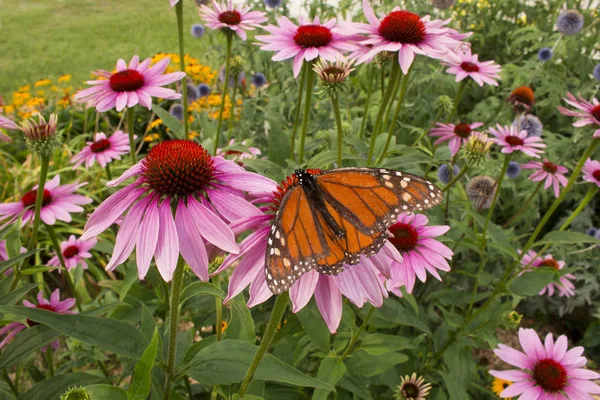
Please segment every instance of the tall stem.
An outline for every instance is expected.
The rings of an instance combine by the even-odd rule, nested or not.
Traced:
[[[400,65],[396,62],[392,62],[392,71],[390,79],[386,90],[382,99],[382,102],[379,109],[371,137],[368,156],[367,161],[367,165],[371,165],[377,137],[381,130],[384,122],[384,115],[388,107],[388,105],[393,95],[399,75],[400,71]]]
[[[489,209],[487,215],[484,225],[482,233],[484,245],[485,247],[487,229],[495,208],[500,191],[501,185],[505,175],[508,168],[511,157],[508,153],[505,157],[504,163],[502,169],[498,178],[496,181],[494,195]]]
[[[252,380],[265,355],[269,349],[277,331],[277,327],[281,321],[289,300],[289,295],[288,291],[278,295],[275,303],[261,343],[247,371],[238,393],[243,399],[243,396],[247,391]]]
[[[352,352],[354,346],[362,333],[366,328],[375,310],[375,307],[371,306],[370,310],[369,310],[367,315],[363,321],[363,322],[357,331],[352,337],[342,356],[342,360],[346,359]]]
[[[302,71],[298,96],[297,106],[296,106],[294,123],[292,131],[290,149],[290,159],[293,159],[295,154],[295,144],[296,136],[297,132],[298,122],[300,118],[300,112],[301,108],[304,89],[306,82],[306,77],[308,66],[304,64]]]
[[[338,155],[337,160],[337,167],[341,168],[343,163],[342,159],[343,149],[343,132],[341,116],[339,102],[337,95],[331,96],[331,100],[335,117],[336,122],[337,134],[337,151]]]
[[[47,350],[45,355],[48,372],[49,377],[53,377],[55,373],[54,370],[53,353],[53,349],[51,345],[47,345]]]
[[[182,287],[184,270],[184,262],[182,257],[180,257],[176,268],[174,272],[171,287],[171,292],[169,318],[169,338],[167,362],[166,379],[163,397],[163,400],[167,400],[170,398],[174,375],[176,352],[177,336],[179,317],[180,296]]]
[[[469,168],[469,164],[465,164],[458,174],[441,190],[444,192],[449,191],[450,188],[461,178],[463,177],[468,170]],[[452,164],[451,167],[452,169]]]
[[[535,197],[545,182],[543,180],[538,183],[538,184],[534,190],[528,197],[523,204],[521,208],[510,217],[509,220],[502,225],[502,228],[506,228],[512,224],[522,213],[524,211],[525,211],[531,202]]]
[[[470,79],[464,79],[461,83],[453,101],[453,108],[447,119],[447,122],[452,122],[455,118],[457,114],[459,104],[465,89]]]
[[[127,109],[128,132],[130,147],[130,153],[133,165],[137,163],[135,146],[134,131],[134,109],[135,108],[131,107]]]
[[[222,299],[216,296],[215,295],[216,317],[216,340],[219,341],[222,339],[222,320],[223,316],[222,309]],[[219,289],[221,289],[221,283],[219,273],[213,277],[213,282],[215,286]]]
[[[179,1],[176,5],[175,9],[177,18],[178,40],[179,44],[180,66],[181,71],[185,73],[185,53],[184,49],[183,20],[183,1]],[[188,104],[187,81],[187,77],[184,76],[182,79],[183,111],[184,133],[184,139],[188,139],[189,128],[188,113]]]
[[[112,179],[112,175],[109,163],[107,163],[105,169],[108,181],[111,181]]]
[[[365,101],[365,105],[363,115],[359,132],[359,139],[363,139],[364,132],[364,128],[366,123],[370,102],[372,91],[374,85],[374,81],[376,70],[374,65],[369,65],[370,71],[369,82],[367,90],[367,96]]]
[[[231,99],[232,105],[231,112],[228,125],[227,138],[227,142],[228,144],[231,139],[232,129],[235,118],[236,102],[237,87],[238,81],[239,80],[235,79],[234,82],[232,97],[232,101]]]
[[[59,260],[60,264],[64,271],[65,277],[70,290],[74,298],[75,298],[77,307],[79,312],[82,312],[81,304],[78,296],[76,292],[75,286],[71,276],[66,266],[65,260],[58,241],[55,231],[51,225],[46,225],[46,228],[57,256]]]
[[[233,36],[233,32],[227,32],[226,35],[227,45],[224,83],[221,102],[216,133],[215,137],[214,150],[215,155],[219,146],[221,129],[222,125],[223,116],[227,94],[229,81],[230,71],[230,64],[232,49]]]
[[[387,139],[382,153],[377,162],[380,163],[385,157],[387,153],[398,117],[402,107],[405,98],[406,92],[407,87],[409,79],[409,75],[412,69],[411,67],[401,79],[402,79],[398,101],[391,121]]]
[[[305,62],[304,68],[306,68],[306,88],[304,109],[304,113],[302,121],[302,126],[300,138],[299,161],[301,164],[304,160],[305,146],[305,141],[307,133],[309,119],[313,88],[314,88],[315,72],[312,68],[312,64]]]

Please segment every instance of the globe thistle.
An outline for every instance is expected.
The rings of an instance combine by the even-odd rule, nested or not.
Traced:
[[[414,373],[410,376],[406,375],[407,376],[402,377],[401,383],[398,387],[396,395],[396,400],[425,400],[431,389],[431,383],[425,383],[424,378],[420,376],[418,378],[416,373]]]
[[[600,63],[596,65],[593,70],[593,75],[595,79],[600,81]]]
[[[446,95],[440,95],[436,100],[434,105],[435,107],[436,112],[441,115],[448,115],[452,112],[454,105],[452,98]]]
[[[193,24],[191,28],[191,35],[196,38],[201,38],[205,33],[205,28],[203,25],[199,24]]]
[[[197,86],[191,83],[187,83],[187,94],[188,102],[192,102],[196,101],[200,97],[199,90]]]
[[[265,6],[266,6],[273,9],[278,7],[282,4],[282,0],[264,0],[264,2]]]
[[[531,114],[526,114],[519,117],[520,126],[521,130],[527,131],[527,137],[541,137],[543,130],[543,125],[539,119],[539,118]],[[519,125],[516,119],[512,124],[516,127]]]
[[[556,21],[557,30],[561,33],[565,35],[574,35],[580,32],[584,25],[584,18],[582,14],[575,10],[566,10],[561,12]]]
[[[526,86],[522,86],[513,90],[510,95],[508,100],[511,104],[515,112],[528,111],[533,107],[535,103],[535,99],[533,91],[530,87]]]
[[[184,115],[183,105],[176,103],[169,108],[169,113],[180,121],[183,121]]]
[[[521,167],[519,163],[514,161],[510,161],[506,172],[506,176],[510,178],[515,178],[519,175],[521,171]]]
[[[231,59],[230,70],[230,76],[228,84],[232,88],[237,79],[237,85],[243,84],[242,83],[245,78],[245,72],[241,69],[243,69],[243,58],[240,56],[236,56]],[[223,65],[219,71],[219,81],[224,83],[225,79],[226,69]]]
[[[449,8],[455,4],[455,0],[432,0],[432,6],[438,9],[445,9]]]
[[[448,164],[442,164],[439,168],[437,172],[438,177],[440,181],[444,184],[448,184],[452,179],[452,178],[460,173],[460,168],[456,165],[454,165],[452,173]]]
[[[197,90],[198,88],[199,98],[210,96],[211,90],[210,86],[204,83],[202,83],[198,85]]]
[[[262,73],[255,73],[252,77],[252,83],[255,87],[260,88],[266,85],[267,84],[267,80],[264,74]]]
[[[345,56],[338,55],[334,61],[328,61],[321,58],[314,64],[313,69],[319,77],[324,92],[331,96],[337,96],[340,92],[344,92],[348,90],[346,82],[349,75],[354,69],[352,68],[353,61],[349,61]]]
[[[599,230],[597,228],[591,227],[586,230],[586,234],[589,236],[594,237]]]
[[[476,176],[469,181],[466,187],[467,197],[473,202],[473,206],[477,209],[490,209],[496,189],[496,181],[492,178],[488,176]]]
[[[93,400],[92,395],[88,390],[83,387],[70,387],[66,392],[61,395],[60,400]]]
[[[539,61],[545,62],[550,60],[552,58],[553,54],[553,52],[551,48],[546,47],[539,50],[537,56]]]
[[[204,5],[208,5],[209,1],[210,0],[195,0],[195,3],[197,7],[203,6]]]
[[[35,152],[41,155],[46,156],[50,155],[53,149],[57,148],[60,144],[58,139],[57,130],[57,123],[58,119],[56,114],[51,114],[47,123],[45,119],[41,114],[38,114],[38,121],[32,118],[24,120],[21,124],[20,130],[22,131],[25,137],[27,145],[30,151]]]
[[[463,153],[462,158],[466,159],[467,165],[472,166],[477,165],[484,161],[489,155],[490,149],[494,142],[485,133],[479,132],[472,132],[472,133],[467,142],[463,147]]]

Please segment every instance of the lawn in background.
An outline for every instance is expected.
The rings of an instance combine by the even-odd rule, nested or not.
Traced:
[[[81,81],[90,79],[90,71],[98,69],[114,69],[118,58],[128,60],[137,53],[142,59],[159,52],[178,52],[176,18],[174,9],[170,9],[167,0],[0,0],[0,47],[2,54],[0,58],[0,95],[9,100],[12,92],[24,84],[31,83],[43,78],[55,79],[64,74],[73,74],[72,85],[78,87]],[[193,2],[185,1],[185,24],[186,52],[206,63],[203,39],[194,39],[189,32],[192,24],[201,22]]]

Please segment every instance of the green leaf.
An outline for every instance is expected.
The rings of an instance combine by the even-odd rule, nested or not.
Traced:
[[[41,251],[41,249],[37,249],[24,253],[0,263],[0,273],[2,273],[11,267],[21,262],[22,260],[26,259],[36,253],[40,251]]]
[[[70,373],[62,375],[58,375],[39,382],[26,392],[22,393],[16,400],[59,400],[61,394],[68,390],[69,387],[76,386],[85,386],[103,381],[105,379],[99,376],[79,372],[75,373]]]
[[[9,368],[15,365],[24,357],[38,350],[61,336],[61,334],[53,329],[43,325],[37,325],[26,329],[18,334],[6,347],[3,351],[0,361],[0,369]]]
[[[295,314],[311,340],[312,344],[318,349],[325,352],[328,352],[330,348],[330,342],[331,336],[327,327],[317,308],[315,303],[312,301],[299,312]]]
[[[373,377],[389,370],[397,365],[405,362],[408,360],[408,356],[398,353],[393,352],[380,355],[371,355],[363,351],[356,351],[346,362],[348,368],[353,374],[365,377]]]
[[[199,351],[190,364],[187,374],[194,379],[207,385],[227,385],[241,382],[257,350],[257,346],[238,340],[224,340],[215,343]],[[261,380],[279,382],[302,387],[312,387],[333,390],[331,385],[311,377],[284,363],[268,352],[256,372],[255,380]]]
[[[228,303],[231,305],[231,316],[225,335],[225,339],[238,339],[246,341],[253,344],[256,342],[255,326],[250,311],[246,305],[246,301],[242,292]]]
[[[425,335],[421,335],[413,339],[409,339],[394,335],[374,333],[366,336],[362,341],[360,348],[362,350],[368,354],[373,355],[380,355],[391,352],[407,349],[412,349],[417,347],[422,341]]]
[[[537,295],[542,288],[555,280],[556,272],[548,268],[538,268],[532,271],[526,272],[522,275],[516,278],[509,286],[511,292],[519,296],[525,297]]]
[[[156,359],[158,351],[159,339],[158,330],[155,328],[151,342],[145,350],[141,358],[136,364],[131,383],[127,392],[127,396],[128,400],[145,400],[150,392],[151,386],[151,375]]]
[[[162,121],[165,126],[170,129],[176,138],[183,138],[184,134],[183,131],[184,131],[182,122],[176,118],[157,104],[153,102],[152,109],[158,116]]]
[[[514,259],[516,260],[517,254],[513,246],[506,236],[505,232],[502,228],[490,221],[489,221],[488,225],[487,232],[491,239],[493,246]],[[479,226],[482,227],[485,225],[486,218],[483,216],[473,211],[467,211],[476,221]]]
[[[443,379],[447,390],[449,395],[450,400],[469,400],[469,397],[463,386],[460,384],[458,379],[448,372],[439,372]]]
[[[351,374],[347,372],[343,378],[339,382],[338,386],[348,391],[358,397],[367,400],[372,400],[373,398],[370,393],[368,389],[368,383],[364,379]]]
[[[242,397],[238,394],[237,393],[233,395],[232,400],[264,400],[264,398],[259,396],[254,395],[246,394]]]
[[[256,159],[245,159],[243,163],[251,169],[276,181],[281,181],[285,177],[281,166],[273,162],[268,160]]]
[[[185,287],[183,291],[182,291],[180,304],[182,305],[190,299],[196,296],[200,295],[204,295],[215,296],[224,299],[226,296],[225,292],[218,288],[212,284],[207,282],[195,282]]]
[[[89,385],[84,388],[92,394],[92,400],[127,400],[127,394],[124,390],[117,386],[113,386],[105,384],[97,384],[95,385]]]
[[[337,383],[344,375],[347,369],[344,363],[340,357],[333,357],[329,356],[322,360],[320,364],[317,378],[332,385],[334,388]],[[314,400],[326,400],[331,391],[332,390],[320,389],[316,389],[312,398]]]
[[[554,244],[582,244],[599,243],[600,240],[586,234],[576,232],[566,231],[552,231],[545,235],[542,240],[536,243],[536,245],[547,244],[545,243]]]
[[[418,316],[419,314],[419,307],[414,296],[412,294],[408,293],[407,292],[405,286],[401,286],[400,288],[402,295],[402,299],[409,303],[415,312],[415,315]]]
[[[0,297],[0,305],[13,305],[32,289],[38,286],[38,283],[31,283],[33,284],[28,284],[21,287],[7,294]]]
[[[4,314],[4,318],[11,319],[29,319],[48,326],[63,334],[91,345],[97,345],[100,349],[118,354],[127,357],[137,359],[141,356],[148,344],[141,332],[131,325],[121,321],[78,314],[59,314],[40,309],[35,309],[19,306],[0,306],[0,313]]]

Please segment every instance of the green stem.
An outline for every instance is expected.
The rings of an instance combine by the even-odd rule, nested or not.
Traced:
[[[105,168],[107,176],[108,181],[111,181],[112,179],[112,174],[111,172],[109,163],[107,163]]]
[[[49,377],[53,377],[55,373],[54,369],[53,354],[53,350],[51,345],[47,345],[47,350],[45,355],[48,372]]]
[[[341,115],[340,110],[339,101],[337,95],[331,96],[331,100],[335,117],[336,122],[337,134],[337,150],[338,154],[337,161],[337,167],[341,168],[343,164],[342,158],[343,152],[343,132]]]
[[[300,84],[298,96],[298,100],[295,112],[295,116],[291,139],[290,150],[290,159],[293,159],[295,155],[295,143],[297,131],[298,123],[300,117],[300,113],[302,101],[303,94],[306,81],[306,77],[308,66],[304,65],[302,69],[302,74],[300,80]]]
[[[235,78],[234,83],[232,97],[232,105],[231,112],[228,125],[227,140],[228,144],[231,139],[232,129],[234,120],[235,118],[236,100],[237,88],[238,80],[236,79]]]
[[[278,295],[274,306],[271,312],[271,315],[261,342],[241,384],[238,393],[242,399],[243,396],[247,391],[258,368],[269,348],[274,338],[287,306],[289,299],[289,292],[285,292],[279,295]]]
[[[169,400],[173,383],[174,377],[175,364],[179,315],[180,298],[183,280],[184,268],[184,262],[181,256],[174,272],[171,287],[171,292],[169,318],[169,338],[166,375],[165,388],[163,396],[163,400]]]
[[[214,146],[214,153],[215,155],[219,146],[220,138],[223,116],[227,94],[229,81],[230,71],[230,63],[232,50],[233,34],[232,32],[227,32],[226,35],[227,45],[224,83],[223,87],[222,96],[219,114],[217,127]]]
[[[364,108],[363,115],[359,132],[359,139],[363,139],[364,132],[364,128],[366,123],[368,111],[370,105],[370,101],[374,84],[374,81],[376,70],[374,65],[369,66],[370,70],[369,84]]]
[[[390,125],[387,139],[382,153],[377,162],[379,163],[382,162],[387,153],[389,147],[396,123],[398,119],[405,97],[410,73],[412,69],[412,65],[405,75],[400,79],[402,80],[400,90],[399,98],[391,121]]]
[[[342,355],[342,360],[346,359],[350,355],[352,351],[354,346],[362,333],[366,328],[375,311],[375,307],[372,306],[369,311],[358,330],[353,335],[346,349]]]
[[[495,208],[496,203],[499,196],[501,185],[505,175],[508,168],[511,157],[511,154],[507,154],[505,157],[504,163],[498,179],[496,180],[494,196],[491,204],[487,214],[482,233],[484,245],[485,247],[487,229]]]
[[[131,107],[127,109],[128,132],[130,147],[130,153],[133,165],[137,164],[135,145],[134,132],[134,109],[135,108]]]
[[[458,174],[442,189],[443,192],[447,192],[461,177],[465,175],[469,168],[469,164],[465,164]],[[449,168],[453,168],[452,164]]]
[[[381,130],[384,122],[384,116],[394,92],[401,68],[397,62],[392,62],[392,73],[385,92],[376,118],[375,123],[371,137],[367,161],[367,165],[371,165],[377,137]]]
[[[222,339],[222,321],[223,317],[222,308],[222,299],[216,296],[215,295],[216,318],[216,324],[215,328],[216,332],[216,340],[219,341]],[[221,287],[220,275],[218,274],[213,277],[213,283],[220,291]]]
[[[453,101],[453,108],[447,119],[447,122],[452,122],[455,118],[457,114],[459,103],[461,99],[465,89],[470,79],[464,79],[461,83]]]
[[[69,271],[66,266],[65,260],[58,241],[56,233],[51,225],[46,225],[46,228],[51,241],[64,273],[67,283],[72,294],[76,301],[76,304],[79,312],[83,311],[82,310],[80,301],[76,291],[75,286]]]
[[[176,13],[178,34],[179,49],[180,61],[180,67],[181,71],[185,73],[185,53],[184,49],[183,20],[183,1],[179,1],[176,5],[175,9]],[[187,81],[187,77],[184,76],[181,81],[182,85],[183,118],[184,126],[184,139],[188,139],[189,128],[188,113],[188,104]]]
[[[313,88],[314,88],[315,74],[311,63],[305,63],[304,68],[308,69],[307,70],[306,74],[306,88],[304,109],[304,113],[302,121],[302,127],[300,137],[299,162],[302,163],[304,159],[305,147],[305,141],[308,129],[308,125],[309,119]]]
[[[524,211],[525,211],[531,202],[535,197],[543,185],[545,180],[541,180],[538,184],[535,189],[525,201],[520,209],[511,216],[508,221],[503,224],[501,228],[506,228],[512,224],[522,213]]]

